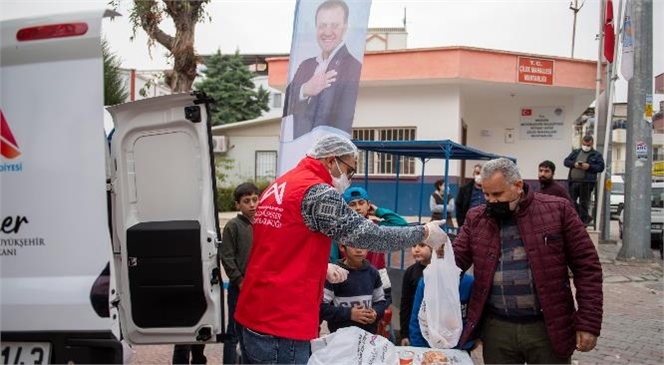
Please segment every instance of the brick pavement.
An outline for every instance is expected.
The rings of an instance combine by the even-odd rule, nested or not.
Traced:
[[[664,287],[662,262],[656,254],[655,262],[650,264],[621,262],[614,260],[621,245],[618,240],[618,244],[599,244],[599,251],[604,273],[604,306],[603,329],[596,348],[586,353],[576,352],[572,358],[574,364],[582,365],[589,364],[644,364],[651,365],[664,363]],[[173,347],[167,344],[157,346],[137,346],[130,364],[170,364]],[[208,364],[221,364],[222,344],[206,345],[205,353],[208,359]],[[481,363],[481,348],[473,353],[473,358],[477,363]],[[221,218],[222,224],[235,214],[224,213]],[[404,257],[406,266],[412,257],[407,251]],[[400,261],[400,254],[393,254],[393,260]],[[611,231],[617,233],[617,228],[612,225]]]

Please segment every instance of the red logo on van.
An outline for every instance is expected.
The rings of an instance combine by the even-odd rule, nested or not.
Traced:
[[[0,111],[0,118],[1,122],[0,127],[0,154],[4,157],[9,159],[13,159],[17,157],[21,154],[18,148],[18,145],[1,110]]]

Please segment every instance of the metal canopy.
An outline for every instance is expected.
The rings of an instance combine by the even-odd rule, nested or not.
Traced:
[[[465,160],[489,160],[503,157],[508,158],[516,163],[516,159],[512,157],[498,155],[481,151],[477,149],[459,144],[450,140],[414,140],[412,141],[353,141],[358,148],[362,150],[385,153],[402,156],[415,157],[422,159],[442,159]]]

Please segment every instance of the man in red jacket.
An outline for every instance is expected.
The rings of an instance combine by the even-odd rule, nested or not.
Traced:
[[[262,193],[254,218],[253,243],[235,314],[243,363],[306,364],[310,355],[310,340],[318,337],[319,323],[319,310],[326,278],[334,283],[343,281],[343,274],[339,274],[340,268],[328,263],[332,238],[349,246],[381,252],[391,252],[424,241],[435,247],[444,243],[447,237],[440,227],[441,221],[433,221],[424,226],[402,227],[380,226],[359,215],[345,203],[342,194],[348,187],[356,168],[357,150],[353,142],[342,136],[331,134],[320,139],[294,169],[281,176]]]
[[[515,164],[510,160],[502,158],[487,162],[482,169],[482,187],[487,203],[470,210],[458,236],[454,242],[454,252],[457,265],[464,271],[474,264],[475,281],[468,309],[467,323],[460,340],[460,346],[478,334],[482,340],[484,363],[569,364],[574,349],[584,352],[594,349],[601,328],[603,299],[602,288],[602,270],[596,250],[583,224],[569,200],[532,192],[522,180]],[[576,292],[573,298],[567,267],[571,269]]]

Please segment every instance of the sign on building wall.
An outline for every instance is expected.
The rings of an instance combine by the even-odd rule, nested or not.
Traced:
[[[520,120],[520,139],[526,140],[557,139],[562,139],[564,132],[563,128],[564,124],[564,117],[563,108],[559,107],[536,107],[534,108],[522,108]]]
[[[546,85],[553,85],[554,60],[550,60],[526,57],[518,57],[517,79],[519,83],[524,83]]]

